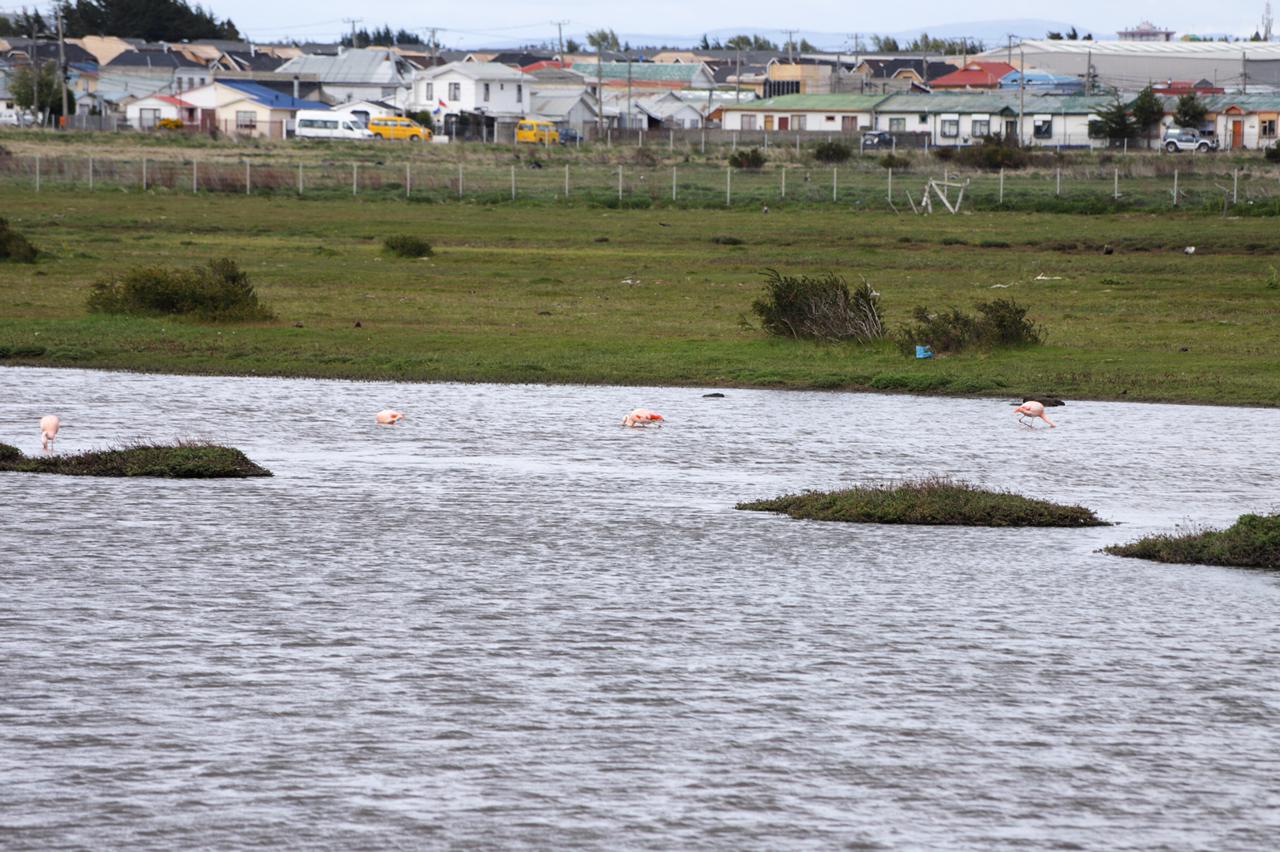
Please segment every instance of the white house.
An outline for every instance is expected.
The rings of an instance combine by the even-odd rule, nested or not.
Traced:
[[[735,131],[836,132],[852,133],[872,126],[876,107],[887,98],[883,95],[852,95],[840,94],[810,95],[794,94],[759,100],[725,104],[722,109],[722,129]]]
[[[425,110],[434,113],[448,135],[453,135],[453,127],[461,115],[483,116],[486,122],[519,120],[530,112],[531,86],[534,80],[531,76],[505,65],[488,62],[453,62],[421,71],[415,75],[407,108],[413,111]]]
[[[137,130],[151,130],[156,128],[161,120],[172,120],[181,121],[185,125],[196,125],[199,120],[198,108],[192,103],[173,96],[163,95],[153,95],[132,101],[126,107],[126,118],[129,125]]]
[[[374,100],[395,97],[397,91],[410,85],[417,67],[394,51],[384,48],[346,48],[336,55],[306,54],[291,59],[277,69],[277,74],[294,75],[313,75],[321,82],[325,95],[337,101]]]
[[[562,127],[568,127],[581,132],[588,125],[594,125],[597,121],[597,107],[594,99],[584,92],[563,94],[538,94],[531,97],[530,117],[553,122]]]

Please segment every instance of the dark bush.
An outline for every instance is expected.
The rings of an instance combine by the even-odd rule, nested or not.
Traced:
[[[223,258],[187,269],[149,267],[132,270],[119,277],[94,284],[87,303],[89,312],[146,316],[167,315],[192,316],[211,321],[249,321],[274,319],[273,314],[260,304],[247,275],[230,259]]]
[[[944,146],[942,147],[934,147],[932,150],[935,157],[939,160],[946,162],[954,160],[958,149],[954,147]]]
[[[899,349],[905,354],[914,354],[916,345],[929,345],[935,353],[956,352],[973,347],[994,347],[1038,344],[1044,341],[1042,330],[1026,318],[1026,308],[1009,299],[1000,299],[987,303],[981,303],[976,306],[978,316],[967,314],[955,308],[939,313],[932,313],[924,306],[916,307],[912,314],[914,323],[903,328],[896,340]]]
[[[1274,145],[1265,149],[1264,154],[1265,159],[1270,162],[1280,163],[1280,145]]]
[[[753,303],[752,311],[761,318],[763,327],[771,334],[787,337],[833,341],[848,340],[863,342],[883,338],[885,331],[878,304],[879,295],[865,281],[851,292],[844,278],[829,273],[820,277],[798,276],[785,276],[774,270],[766,270],[766,296]]]
[[[759,148],[739,149],[731,153],[728,159],[729,164],[735,168],[752,170],[761,169],[768,160]]]
[[[415,258],[429,257],[433,255],[432,246],[425,240],[414,236],[401,234],[384,237],[383,244],[386,250],[400,257]]]
[[[1009,169],[1020,169],[1026,167],[1030,161],[1029,153],[1011,141],[1007,143],[994,137],[986,137],[980,145],[959,149],[956,159],[958,163],[972,167],[994,171],[1002,168]]]
[[[9,445],[0,443],[0,464],[7,463],[15,463],[23,458],[23,453],[16,447]]]
[[[139,444],[120,448],[66,455],[25,456],[14,448],[0,445],[0,470],[80,476],[133,477],[155,477],[188,479],[270,477],[271,473],[253,462],[237,449],[204,443],[180,441],[172,445]]]
[[[1247,514],[1239,517],[1234,525],[1222,531],[1195,529],[1184,535],[1160,534],[1149,536],[1128,544],[1108,546],[1104,551],[1114,555],[1172,563],[1199,564],[1280,569],[1280,514],[1262,515]]]
[[[819,143],[814,150],[814,160],[825,163],[842,163],[848,161],[852,155],[853,149],[848,145],[838,141],[832,140]]]
[[[6,219],[0,217],[0,261],[6,260],[24,263],[34,263],[39,251],[21,234],[11,229]]]
[[[889,169],[905,170],[911,165],[911,161],[909,157],[888,153],[877,160],[879,164],[882,168]]]
[[[736,246],[741,245],[745,242],[741,238],[733,236],[714,236],[709,240],[715,244]]]

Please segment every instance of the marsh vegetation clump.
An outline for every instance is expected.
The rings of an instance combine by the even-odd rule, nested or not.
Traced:
[[[397,256],[409,258],[420,258],[434,256],[433,248],[427,240],[411,235],[399,234],[385,237],[383,243],[385,250]]]
[[[976,314],[968,314],[956,308],[934,313],[925,306],[917,306],[911,314],[914,322],[904,327],[897,336],[898,348],[905,354],[912,354],[917,345],[929,345],[935,353],[952,353],[972,348],[993,348],[1042,344],[1044,337],[1044,330],[1026,317],[1027,308],[1010,299],[998,299],[976,305]]]
[[[1224,530],[1195,529],[1186,533],[1168,533],[1152,535],[1127,544],[1109,546],[1103,551],[1113,555],[1171,563],[1213,565],[1217,566],[1280,569],[1280,514],[1261,515],[1246,514],[1239,517],[1235,524]]]
[[[178,442],[174,444],[139,444],[105,450],[62,455],[26,456],[12,446],[0,444],[0,471],[55,474],[77,476],[178,478],[185,479],[265,477],[273,474],[250,460],[238,449],[200,442]]]
[[[231,259],[221,258],[186,269],[154,266],[134,269],[114,278],[94,283],[86,304],[90,312],[139,316],[188,316],[208,321],[223,322],[272,320],[275,316],[260,303],[247,275]]]
[[[1110,525],[1085,507],[1058,504],[1003,491],[986,490],[971,484],[943,477],[928,477],[900,482],[859,486],[851,489],[823,492],[814,491],[737,504],[736,509],[777,512],[799,519],[861,523],[978,526],[991,527],[1081,527]]]
[[[728,157],[728,161],[731,166],[738,169],[759,170],[766,164],[767,158],[759,148],[734,150]]]
[[[0,217],[0,261],[7,261],[23,263],[34,263],[39,253],[33,244],[22,234],[12,229],[5,217]]]
[[[821,142],[815,146],[813,157],[820,163],[832,164],[847,162],[853,154],[853,149],[850,145],[834,140]]]
[[[832,273],[814,277],[783,275],[775,269],[765,270],[766,295],[753,303],[752,310],[760,319],[765,330],[773,335],[811,340],[866,342],[883,338],[886,332],[879,306],[879,294],[864,280],[852,290],[843,278]]]

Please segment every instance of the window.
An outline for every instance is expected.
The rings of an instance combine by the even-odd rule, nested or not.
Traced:
[[[827,115],[829,116],[825,116],[825,121],[829,123],[834,123],[836,120],[836,116],[832,115]]]
[[[489,83],[483,83],[483,102],[490,102],[491,87]]]
[[[959,136],[959,119],[945,119],[941,121],[941,135],[945,138],[954,138]]]
[[[928,123],[928,114],[919,114],[918,119],[918,123],[923,125]]]
[[[448,100],[453,101],[461,100],[461,84],[458,82],[453,82],[448,84]]]
[[[1033,137],[1039,139],[1047,139],[1052,137],[1053,131],[1052,118],[1044,118],[1042,119],[1035,119],[1033,126]]]
[[[432,82],[427,82],[424,86],[424,100],[429,102],[434,101],[434,86]]]
[[[888,128],[891,132],[906,132],[906,121],[905,117],[890,117]]]
[[[256,129],[256,124],[257,114],[252,111],[238,111],[236,113],[236,126],[238,130],[249,130]]]
[[[743,115],[741,118],[741,130],[755,130],[757,125],[756,116],[754,115]]]
[[[796,131],[805,130],[806,126],[806,116],[802,114],[791,116],[791,129]]]
[[[160,119],[160,109],[139,109],[139,123],[140,129],[154,129]]]
[[[1271,119],[1263,119],[1260,123],[1260,136],[1269,138],[1277,136],[1277,120],[1273,118]]]
[[[971,135],[975,138],[983,138],[989,136],[991,132],[989,119],[984,120],[974,119],[971,124]]]

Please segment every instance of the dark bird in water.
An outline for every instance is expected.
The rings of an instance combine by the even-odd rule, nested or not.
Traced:
[[[1065,406],[1066,402],[1061,399],[1047,396],[1027,396],[1022,399],[1023,403],[1032,402],[1038,402],[1046,408]]]
[[[703,398],[724,398],[726,394],[719,392],[713,392],[711,393],[703,394]]]

